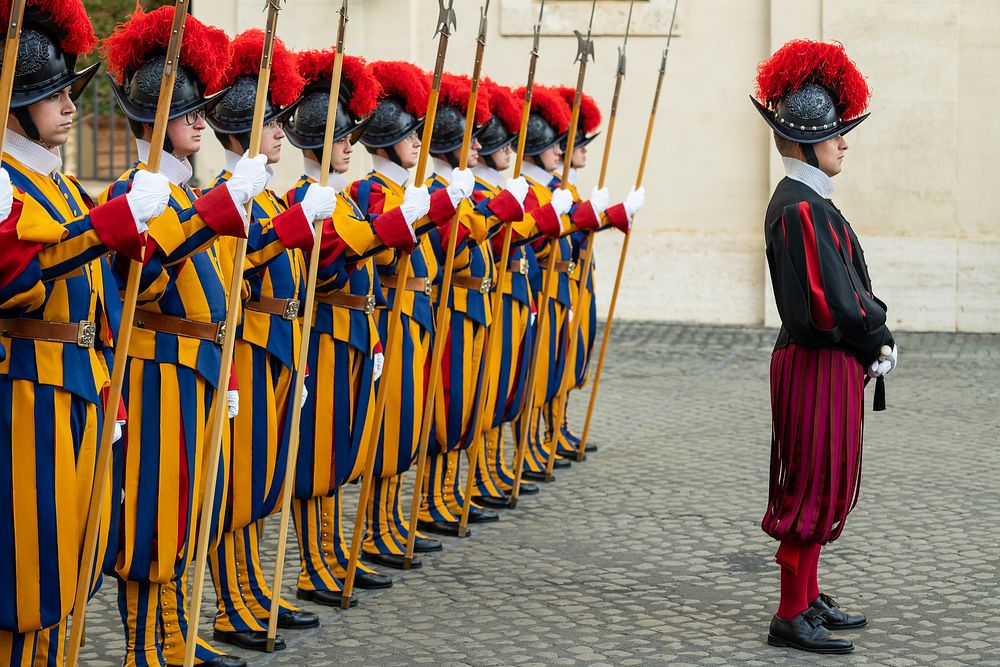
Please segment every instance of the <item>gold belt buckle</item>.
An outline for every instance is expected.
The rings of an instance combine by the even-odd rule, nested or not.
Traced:
[[[78,323],[77,340],[77,345],[82,348],[92,349],[95,344],[97,332],[97,327],[95,322],[89,321],[82,321]]]
[[[370,295],[366,295],[365,314],[370,315],[375,311],[376,305],[376,297],[372,294],[368,294]]]
[[[481,285],[479,290],[481,294],[486,294],[490,292],[492,288],[492,278],[489,276],[484,276],[481,280]]]
[[[528,273],[529,265],[525,257],[519,260],[519,267],[518,269],[520,274],[527,277]]]
[[[222,346],[224,342],[227,330],[226,321],[220,321],[217,325],[217,330],[215,338],[215,344]]]
[[[282,318],[290,321],[295,320],[298,316],[300,308],[300,301],[297,299],[287,299],[285,305],[284,310],[282,314]]]
[[[571,259],[568,263],[567,268],[567,272],[568,274],[572,274],[575,270],[576,266],[576,262],[572,260]]]
[[[433,285],[430,278],[425,278],[424,292],[426,296],[431,297],[433,292]]]

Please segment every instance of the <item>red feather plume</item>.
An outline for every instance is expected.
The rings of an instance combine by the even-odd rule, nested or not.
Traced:
[[[430,86],[426,73],[419,68],[407,62],[395,61],[378,61],[371,64],[371,72],[377,81],[381,84],[382,92],[380,98],[393,97],[400,99],[406,111],[418,118],[425,116],[430,92]]]
[[[508,87],[500,85],[488,78],[484,78],[481,86],[488,90],[492,113],[497,116],[508,132],[514,134],[520,131],[523,102],[523,97],[519,99],[515,97],[514,92]]]
[[[469,76],[446,73],[442,75],[440,95],[440,103],[459,109],[463,112],[467,110],[471,93],[472,81]],[[485,124],[491,116],[489,91],[480,85],[477,96],[474,121],[477,126]]]
[[[761,103],[770,108],[788,94],[798,89],[808,81],[825,87],[835,95],[843,120],[848,121],[860,116],[866,109],[871,97],[869,88],[863,76],[855,64],[847,55],[841,42],[826,43],[803,39],[796,39],[788,42],[758,67],[756,82],[756,97]]]
[[[90,19],[81,0],[28,0],[26,6],[48,16],[51,25],[56,31],[62,49],[67,53],[78,56],[89,54],[96,46],[98,41]],[[12,0],[0,0],[0,16],[9,21]]]
[[[589,135],[597,131],[601,124],[602,116],[600,109],[593,97],[584,93],[581,97],[580,118],[585,134]],[[566,86],[561,86],[556,88],[556,92],[562,97],[570,108],[572,114],[572,106],[574,102],[576,92],[575,88]]]
[[[119,23],[111,35],[104,39],[101,45],[101,51],[107,62],[108,69],[121,84],[135,72],[142,63],[156,55],[164,53],[168,45],[174,13],[173,6],[164,6],[148,13],[137,7],[124,23]],[[221,89],[232,55],[232,48],[228,36],[220,29],[205,24],[192,16],[186,16],[180,62],[192,68],[209,93]]]
[[[302,93],[305,83],[299,72],[295,55],[287,49],[282,41],[276,38],[274,43],[271,64],[271,73],[269,81],[269,99],[272,104],[281,107],[287,107],[296,101]],[[221,87],[230,86],[240,75],[258,77],[265,39],[265,33],[258,29],[250,29],[236,36],[232,42],[233,56]]]
[[[367,117],[374,111],[382,90],[381,85],[372,73],[371,68],[363,58],[345,55],[342,75],[348,82],[352,91],[352,95],[348,107],[358,117]],[[326,50],[312,50],[298,53],[298,70],[307,85],[324,80],[329,81],[332,73],[336,50],[331,48]]]
[[[554,88],[535,85],[532,94],[532,111],[539,114],[560,134],[567,132],[571,119],[571,111]],[[521,87],[514,92],[517,98],[524,100],[525,88]]]

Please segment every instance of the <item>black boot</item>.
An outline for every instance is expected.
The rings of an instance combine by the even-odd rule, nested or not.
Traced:
[[[841,610],[838,603],[831,597],[825,594],[821,593],[817,599],[813,601],[810,607],[818,611],[826,628],[830,630],[843,630],[858,629],[867,626],[867,618],[862,614],[851,614]]]
[[[851,641],[844,639],[835,639],[823,625],[823,618],[817,610],[810,608],[789,621],[784,621],[776,615],[771,620],[767,641],[770,646],[787,647],[808,652],[827,654],[842,654],[852,652],[855,648]]]

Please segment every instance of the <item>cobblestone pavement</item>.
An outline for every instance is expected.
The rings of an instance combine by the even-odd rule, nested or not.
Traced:
[[[625,323],[616,326],[592,437],[601,449],[490,526],[463,541],[449,540],[442,555],[426,559],[423,569],[397,576],[392,590],[359,593],[360,606],[346,613],[320,608],[321,629],[283,633],[290,647],[273,655],[239,653],[255,665],[758,665],[781,664],[1000,665],[1000,641],[995,630],[1000,592],[1000,447],[1000,335],[900,334],[900,366],[887,381],[889,411],[868,415],[862,496],[842,538],[824,551],[820,564],[821,585],[846,607],[868,613],[870,628],[849,634],[859,648],[850,656],[816,658],[765,645],[766,626],[777,602],[776,545],[757,528],[766,500],[769,439],[767,372],[773,330]],[[114,586],[106,585],[90,607],[85,665],[115,665],[120,658],[121,633],[114,610]],[[288,597],[294,596],[296,550],[293,539],[285,582]],[[571,422],[580,430],[586,397],[577,395],[571,403]]]

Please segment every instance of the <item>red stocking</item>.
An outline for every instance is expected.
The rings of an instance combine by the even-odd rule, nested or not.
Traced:
[[[780,545],[775,558],[781,568],[780,582],[781,586],[779,607],[776,615],[783,620],[789,621],[808,609],[811,601],[809,597],[809,585],[810,577],[814,571],[811,558],[814,550],[818,545],[800,543],[787,540],[783,540]]]

